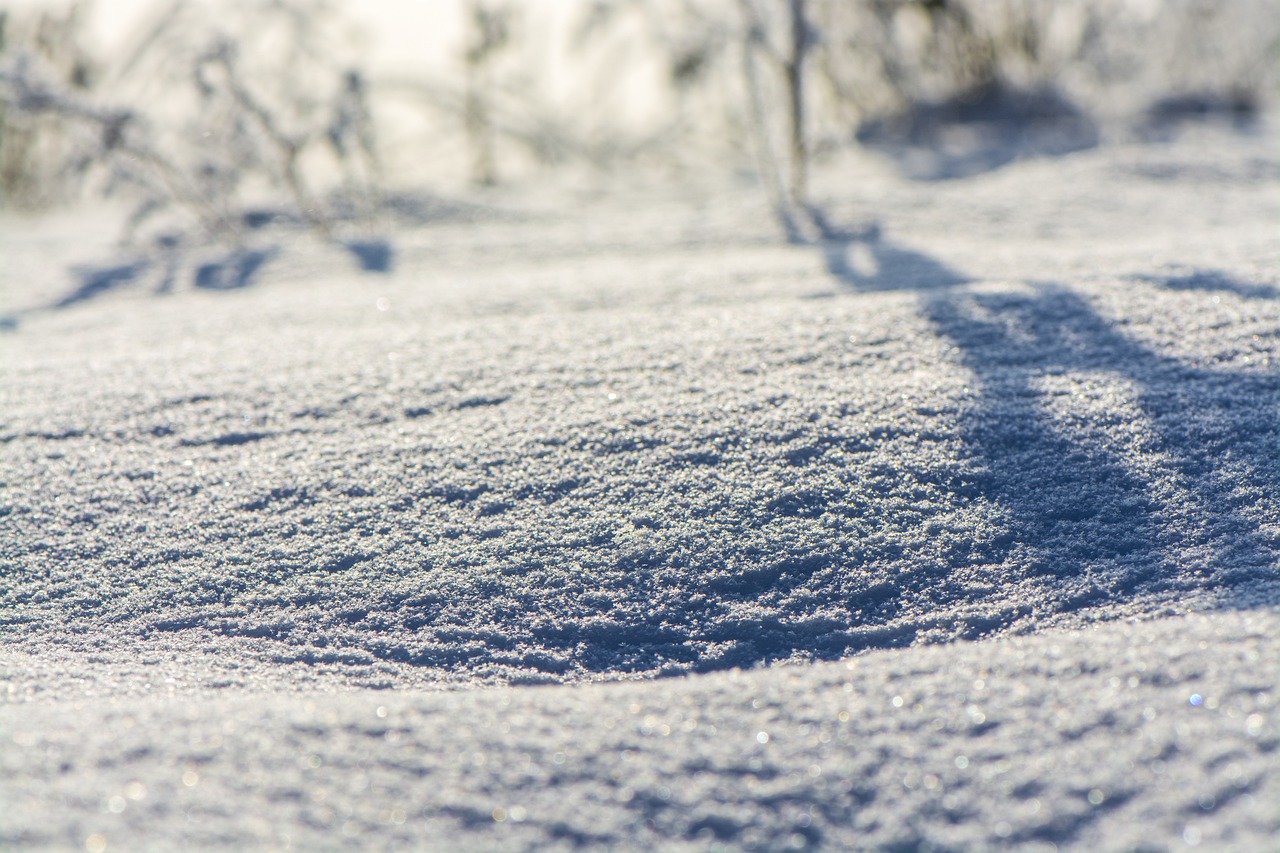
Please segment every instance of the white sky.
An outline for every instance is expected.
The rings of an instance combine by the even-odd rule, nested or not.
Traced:
[[[450,47],[458,42],[462,33],[462,19],[459,13],[463,6],[461,0],[340,0],[339,5],[346,16],[360,25],[369,35],[369,55],[371,66],[379,71],[418,68],[446,59]],[[167,0],[99,0],[90,7],[90,30],[101,46],[108,47],[126,38],[150,9]],[[18,9],[60,9],[69,5],[69,0],[7,0],[5,6]]]

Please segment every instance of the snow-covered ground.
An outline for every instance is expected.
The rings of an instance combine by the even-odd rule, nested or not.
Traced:
[[[755,190],[696,186],[611,197],[539,192],[467,206],[426,199],[364,254],[386,272],[359,273],[354,252],[267,227],[255,236],[257,255],[188,257],[162,294],[163,270],[119,257],[101,211],[0,223],[4,320],[0,420],[0,847],[17,850],[525,849],[1262,850],[1280,839],[1280,159],[1275,128],[1248,135],[1200,128],[1166,145],[1114,145],[947,182],[908,183],[869,153],[832,165],[815,185],[849,235],[814,248],[782,244]]]

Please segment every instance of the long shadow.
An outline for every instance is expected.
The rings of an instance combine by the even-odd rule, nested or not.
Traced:
[[[24,315],[44,311],[58,311],[87,303],[151,277],[157,282],[152,289],[157,295],[171,292],[186,258],[183,247],[175,240],[158,241],[154,252],[124,263],[73,267],[76,284],[69,293],[45,305],[0,318],[0,331],[11,331],[17,329]],[[280,251],[277,246],[259,250],[237,249],[195,267],[192,282],[195,287],[210,290],[237,290],[252,285],[262,270]],[[390,268],[391,254],[389,248],[358,259],[364,268],[385,271]]]
[[[190,273],[192,285],[202,290],[228,291],[245,289],[253,285],[267,266],[281,253],[281,245],[269,244],[262,248],[235,248],[191,266],[192,247],[179,235],[166,234],[156,239],[148,249],[127,260],[108,264],[75,266],[70,270],[75,282],[69,292],[47,304],[0,317],[0,332],[17,330],[25,314],[46,311],[56,311],[87,303],[148,279],[153,281],[152,291],[159,295],[174,291],[184,270]],[[384,274],[392,271],[396,258],[395,247],[389,240],[377,237],[337,241],[338,245],[348,252],[362,272]],[[245,211],[243,225],[255,233],[273,225],[298,228],[299,222],[287,212],[264,208]],[[406,210],[391,208],[403,217],[427,216],[425,202],[420,202],[419,207]],[[449,207],[440,202],[438,216],[467,211],[462,206]],[[412,199],[406,197],[399,202],[407,206]]]
[[[252,250],[242,249],[236,250],[219,259],[199,265],[195,271],[194,283],[197,288],[213,290],[231,290],[244,288],[250,285],[264,265],[280,252],[278,248],[274,247],[264,250]]]
[[[389,273],[393,268],[395,257],[394,248],[390,242],[384,239],[345,240],[342,244],[357,262],[362,272]]]
[[[1032,283],[1027,292],[993,294],[953,288],[966,277],[918,253],[893,247],[878,234],[840,249],[865,253],[877,263],[873,275],[827,262],[834,275],[856,292],[907,290],[921,294],[923,312],[976,378],[977,403],[962,420],[963,444],[984,472],[980,492],[1007,511],[1010,529],[993,553],[1025,578],[1044,578],[1061,609],[1183,588],[1214,589],[1223,604],[1254,606],[1255,584],[1275,581],[1280,573],[1280,543],[1260,530],[1253,504],[1280,494],[1280,373],[1199,367],[1161,354],[1123,335],[1083,297],[1058,283]],[[1079,394],[1082,374],[1108,415],[1091,424],[1069,423],[1049,410],[1055,381],[1060,394]],[[1271,290],[1216,274],[1200,273],[1190,278],[1161,280],[1163,286],[1226,290],[1248,298],[1274,298]],[[1119,407],[1134,405],[1140,417],[1121,425]],[[1117,439],[1140,445],[1138,454],[1111,445]]]
[[[856,138],[863,147],[880,152],[895,162],[900,172],[914,181],[941,181],[964,178],[995,170],[1021,159],[1064,156],[1099,146],[1103,134],[1097,120],[1060,90],[1048,85],[1028,90],[1003,83],[988,83],[940,100],[915,102],[896,114],[869,118],[856,129]],[[1192,126],[1216,125],[1245,135],[1261,129],[1262,107],[1251,94],[1198,93],[1166,95],[1155,100],[1132,122],[1131,131],[1142,142],[1156,144],[1171,142]]]
[[[977,376],[984,402],[967,425],[967,442],[989,461],[994,496],[1012,511],[1025,538],[1038,552],[1036,571],[1058,574],[1088,570],[1099,593],[1115,599],[1137,592],[1211,586],[1225,593],[1241,584],[1274,579],[1280,556],[1245,513],[1241,492],[1276,495],[1280,442],[1280,381],[1275,375],[1194,367],[1159,354],[1121,335],[1080,296],[1052,283],[1025,295],[968,294],[926,301],[925,312],[936,328],[958,346],[963,362]],[[1105,373],[1133,390],[1136,406],[1151,430],[1150,435],[1131,437],[1144,451],[1134,468],[1120,464],[1120,453],[1095,440],[1071,440],[1040,406],[1046,396],[1037,384],[1048,377]],[[1157,496],[1141,473],[1154,466],[1166,493]],[[1102,397],[1102,406],[1121,406],[1125,400]]]
[[[348,587],[348,610],[321,585],[282,589],[252,606],[257,616],[230,625],[215,608],[154,622],[154,631],[209,628],[230,636],[286,637],[295,628],[277,628],[283,611],[297,613],[297,643],[313,628],[341,632],[374,657],[419,666],[459,669],[486,662],[552,673],[717,670],[791,657],[836,658],[861,649],[910,644],[945,607],[975,605],[938,630],[980,636],[1022,617],[1001,598],[1022,593],[1035,611],[1066,612],[1150,593],[1216,592],[1225,606],[1253,607],[1280,570],[1280,535],[1265,524],[1280,513],[1280,375],[1247,368],[1206,366],[1174,359],[1127,336],[1077,292],[1054,282],[986,293],[944,262],[890,241],[877,226],[842,230],[824,222],[821,249],[828,268],[851,292],[907,294],[971,376],[972,395],[955,418],[960,459],[924,449],[915,460],[865,455],[851,478],[825,475],[892,440],[916,441],[922,436],[908,424],[865,430],[796,425],[784,411],[755,423],[745,419],[709,425],[697,453],[664,456],[662,427],[617,435],[616,446],[591,449],[582,472],[563,471],[564,456],[548,455],[520,491],[478,470],[439,468],[440,483],[400,494],[395,503],[342,506],[380,528],[391,511],[404,514],[402,530],[440,529],[440,542],[416,566],[386,565],[387,584]],[[287,556],[272,571],[327,578],[367,568],[381,555],[346,550],[340,537],[334,553]],[[781,476],[750,501],[734,502],[712,472],[729,460],[776,465]],[[679,472],[655,516],[669,514],[671,525],[649,537],[651,498],[614,473],[654,464]],[[1270,294],[1226,274],[1156,280],[1155,286],[1204,288],[1262,300]],[[297,495],[278,487],[235,511],[262,514],[252,524],[273,525]],[[935,536],[923,528],[937,516],[924,501],[945,510],[984,504]],[[580,524],[604,502],[627,507],[621,526]],[[213,529],[210,548],[239,533],[249,521],[236,517]],[[459,408],[485,409],[509,398],[484,396],[461,401]],[[235,283],[251,265],[230,264],[216,281]],[[404,408],[406,419],[432,418],[434,404]],[[235,432],[215,442],[238,445],[261,435]],[[545,532],[549,520],[564,519],[564,532]],[[450,532],[431,520],[448,517]],[[451,548],[454,536],[473,542]]]
[[[819,245],[827,272],[847,287],[860,292],[880,292],[897,290],[930,291],[941,290],[968,282],[968,278],[929,256],[883,240],[881,225],[874,223],[853,229],[839,227],[831,222],[820,209],[814,208],[808,212],[822,234]]]
[[[70,292],[46,305],[19,311],[13,314],[0,316],[0,332],[12,332],[17,330],[26,314],[47,310],[58,311],[86,303],[134,284],[152,270],[156,263],[152,258],[139,258],[128,262],[102,265],[72,266],[71,272],[76,284]]]
[[[134,282],[152,266],[147,260],[136,260],[130,263],[101,266],[75,267],[72,271],[78,280],[75,289],[50,306],[57,309],[66,308],[95,298]]]
[[[1018,159],[1028,157],[1061,156],[1098,146],[1101,134],[1097,123],[1063,93],[1051,88],[1024,90],[1001,84],[987,84],[940,101],[917,103],[897,115],[868,120],[857,129],[857,140],[865,147],[879,150],[896,161],[902,173],[915,180],[934,181],[961,178],[997,169]]]
[[[1146,282],[1175,291],[1224,292],[1233,294],[1245,299],[1280,299],[1280,288],[1269,284],[1239,280],[1219,270],[1205,269],[1195,269],[1190,272],[1174,275],[1143,274],[1130,276],[1131,280]]]
[[[1264,528],[1280,489],[1280,377],[1255,371],[1197,366],[1166,356],[1126,336],[1078,293],[1053,282],[995,294],[964,285],[967,277],[928,255],[894,244],[874,226],[853,230],[824,229],[828,266],[852,292],[914,294],[924,316],[973,378],[956,422],[956,456],[926,462],[866,456],[849,480],[821,470],[874,451],[892,435],[850,429],[817,430],[773,456],[773,463],[796,466],[785,486],[747,507],[724,504],[681,479],[688,494],[666,496],[685,513],[668,534],[615,540],[612,528],[503,556],[518,566],[520,581],[448,568],[462,585],[388,585],[376,607],[400,621],[407,632],[362,646],[378,658],[416,666],[462,668],[487,660],[550,673],[682,673],[742,667],[789,658],[835,659],[863,649],[908,646],[922,635],[975,638],[1003,629],[1028,615],[1066,614],[1152,596],[1163,603],[1184,595],[1239,609],[1275,601],[1280,538]],[[473,483],[428,494],[458,508],[476,504],[476,519],[496,519],[529,499],[552,505],[595,486],[583,477],[555,489],[489,496]],[[623,443],[612,450],[686,473],[691,465],[711,471],[744,448],[726,433],[706,452],[662,457],[664,441]],[[569,552],[583,592],[559,599],[566,580],[547,566]],[[942,524],[936,536],[920,529],[954,510],[966,515],[976,521]],[[815,528],[826,523],[849,532],[839,548]],[[742,536],[728,543],[717,536],[728,529]],[[601,470],[618,463],[600,457]],[[766,526],[768,539],[751,535]]]
[[[1212,123],[1233,128],[1238,132],[1247,133],[1258,129],[1261,110],[1258,102],[1253,96],[1245,93],[1226,95],[1210,92],[1170,95],[1156,99],[1148,106],[1135,128],[1139,138],[1150,143],[1171,142],[1187,127],[1198,124]]]

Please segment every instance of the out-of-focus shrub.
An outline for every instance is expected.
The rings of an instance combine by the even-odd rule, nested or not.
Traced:
[[[64,19],[42,13],[26,29],[36,35],[8,41],[0,74],[0,137],[6,165],[13,161],[13,202],[34,205],[60,198],[54,189],[77,184],[134,201],[131,229],[153,225],[235,244],[250,221],[246,214],[257,206],[291,200],[286,214],[328,236],[336,219],[374,209],[378,172],[377,150],[369,114],[367,82],[359,69],[344,64],[341,20],[323,0],[243,0],[212,5],[176,2],[155,11],[118,56],[93,60],[75,47],[82,7],[76,4]],[[54,49],[38,34],[52,28],[61,30]]]
[[[1172,115],[1208,114],[1221,108],[1238,118],[1266,108],[1280,96],[1280,19],[1271,0],[566,0],[543,4],[496,0],[433,0],[433,15],[455,18],[457,38],[431,72],[378,77],[359,64],[342,4],[325,0],[173,0],[155,10],[116,56],[91,56],[83,47],[84,11],[0,13],[0,187],[5,205],[39,206],[72,197],[86,188],[133,195],[141,225],[173,214],[205,232],[234,236],[248,208],[289,199],[290,215],[325,233],[354,212],[376,213],[383,172],[393,181],[490,184],[548,169],[583,168],[625,176],[706,171],[771,173],[776,195],[802,202],[809,160],[857,142],[859,129],[891,127],[893,116],[949,116],[950,104],[994,103],[1005,109],[1055,103],[1089,133],[1161,138]],[[1058,153],[1072,146],[1036,145],[1033,152]]]
[[[0,204],[21,209],[37,209],[68,200],[78,194],[84,171],[84,142],[61,117],[43,111],[27,109],[15,102],[11,92],[9,97],[0,97]],[[100,67],[83,46],[85,17],[82,3],[59,10],[40,10],[24,16],[0,8],[0,67],[12,64],[22,54],[41,64],[52,85],[69,93],[85,93],[92,87]]]

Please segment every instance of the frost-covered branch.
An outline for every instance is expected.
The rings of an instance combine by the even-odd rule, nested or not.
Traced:
[[[182,205],[195,214],[208,232],[220,238],[234,235],[238,228],[224,210],[194,187],[182,168],[151,143],[151,128],[146,118],[133,109],[103,106],[52,82],[34,70],[35,61],[25,52],[0,71],[0,97],[10,109],[31,115],[45,115],[91,128],[94,132],[93,144],[77,158],[79,169],[85,170],[96,163],[107,167],[111,183],[128,183],[144,191],[145,198],[131,221],[164,206],[163,199]]]

